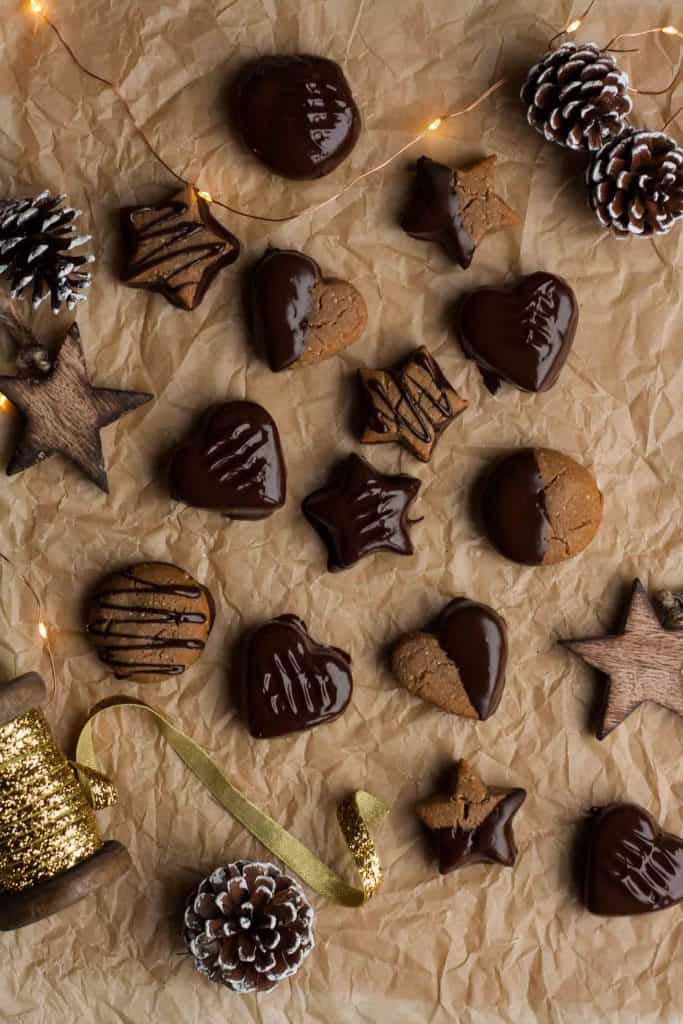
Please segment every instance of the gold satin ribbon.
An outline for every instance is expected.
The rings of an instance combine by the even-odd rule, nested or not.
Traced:
[[[369,828],[378,824],[389,811],[388,806],[368,792],[359,790],[341,802],[338,808],[338,821],[361,878],[362,888],[353,887],[343,880],[286,830],[247,799],[229,782],[204,748],[181,731],[157,709],[141,701],[122,697],[108,701],[93,710],[78,739],[76,751],[76,765],[83,788],[90,794],[93,790],[92,772],[102,779],[94,746],[93,727],[97,719],[109,709],[119,707],[136,708],[145,712],[153,718],[160,732],[186,765],[205,786],[216,800],[275,856],[295,872],[305,883],[322,896],[344,906],[359,907],[372,897],[382,881],[382,869]]]

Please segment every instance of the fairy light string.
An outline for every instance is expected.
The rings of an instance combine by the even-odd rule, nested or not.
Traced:
[[[50,697],[54,696],[56,689],[56,671],[54,657],[51,642],[51,630],[44,617],[43,603],[39,594],[27,574],[22,571],[4,552],[0,551],[0,560],[11,569],[30,595],[35,604],[37,615],[36,629],[41,640],[49,661],[51,678],[51,692]]]

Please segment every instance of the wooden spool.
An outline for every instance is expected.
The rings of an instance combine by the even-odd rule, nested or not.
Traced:
[[[97,852],[61,874],[21,891],[0,891],[0,931],[11,931],[40,921],[78,902],[123,875],[130,865],[130,855],[123,845],[115,841],[105,841]],[[33,709],[41,707],[47,700],[47,689],[41,676],[36,673],[27,673],[0,687],[0,728]]]

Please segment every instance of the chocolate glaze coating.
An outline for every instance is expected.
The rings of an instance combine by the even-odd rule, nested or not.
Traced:
[[[284,505],[286,494],[286,469],[277,426],[267,410],[255,403],[244,401],[232,401],[210,408],[205,414],[197,430],[177,445],[171,455],[169,475],[171,492],[174,499],[199,508],[218,510],[232,519],[259,519],[267,517]]]
[[[547,548],[548,521],[544,513],[544,483],[533,449],[525,449],[505,458],[494,467],[487,482],[482,499],[482,512],[486,528],[490,538],[501,554],[516,562],[531,565],[542,564]]]
[[[339,648],[317,644],[309,635],[305,622],[293,615],[284,615],[258,626],[248,637],[241,653],[241,694],[243,715],[252,735],[257,738],[268,738],[308,729],[337,717],[346,709],[352,694],[351,658]]]
[[[348,83],[340,67],[333,61],[320,57],[275,55],[262,57],[247,65],[237,79],[233,89],[232,106],[243,141],[263,162],[279,175],[292,179],[315,179],[329,174],[352,152],[360,133],[361,118]]]
[[[593,913],[606,916],[619,916],[652,912],[668,908],[683,900],[683,840],[660,829],[648,812],[635,804],[615,803],[605,807],[593,809],[585,875],[585,899],[588,909]]]
[[[442,245],[451,259],[465,269],[470,266],[475,250],[475,243],[465,225],[458,196],[455,187],[455,172],[449,167],[422,156],[417,162],[415,176],[409,202],[401,218],[401,226],[410,236],[420,240],[435,242]]]
[[[488,606],[465,598],[457,598],[450,602],[440,615],[436,627],[436,634],[441,647],[456,665],[465,691],[480,720],[485,720],[497,710],[504,688],[508,649],[506,625],[504,619]]]
[[[283,370],[299,359],[304,350],[308,320],[312,307],[312,288],[321,275],[319,266],[312,258],[294,250],[269,249],[253,268],[250,275],[249,298],[251,325],[257,342],[267,356],[270,367],[275,372]]]
[[[406,475],[389,475],[378,472],[365,460],[352,452],[335,470],[328,485],[309,495],[302,504],[304,514],[318,532],[329,549],[328,570],[334,572],[348,568],[363,557],[378,551],[389,551],[403,555],[412,555],[414,550],[409,533],[410,521],[407,515],[420,487],[420,480]]]
[[[548,390],[554,385],[566,360],[573,342],[578,321],[578,305],[573,291],[564,279],[545,272],[538,272],[522,278],[516,286],[506,289],[482,288],[466,294],[457,306],[457,332],[465,355],[476,361],[491,392],[496,394],[502,379],[522,390],[535,392]]]
[[[520,787],[509,791],[480,825],[472,829],[466,829],[458,827],[438,829],[435,833],[435,840],[439,861],[439,870],[442,875],[467,866],[483,863],[513,867],[517,856],[517,850],[511,823],[512,817],[523,803],[526,797],[526,791]]]

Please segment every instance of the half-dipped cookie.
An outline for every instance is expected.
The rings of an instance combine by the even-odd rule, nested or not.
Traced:
[[[251,328],[260,350],[265,354],[272,371],[277,372],[292,366],[305,366],[328,359],[358,340],[367,325],[367,307],[361,294],[350,282],[323,277],[319,266],[312,258],[298,251],[270,248],[250,271],[248,296]]]
[[[545,448],[530,448],[517,451],[499,461],[489,473],[482,495],[482,516],[489,538],[500,553],[510,560],[526,565],[544,565],[562,562],[580,553],[594,538],[602,519],[603,497],[590,471],[565,454]]]
[[[508,647],[506,624],[502,617],[487,605],[464,598],[456,598],[445,607],[431,631],[415,632],[404,635],[396,642],[391,655],[392,670],[399,683],[418,697],[450,713],[473,719],[486,720],[497,710],[504,689]]]

